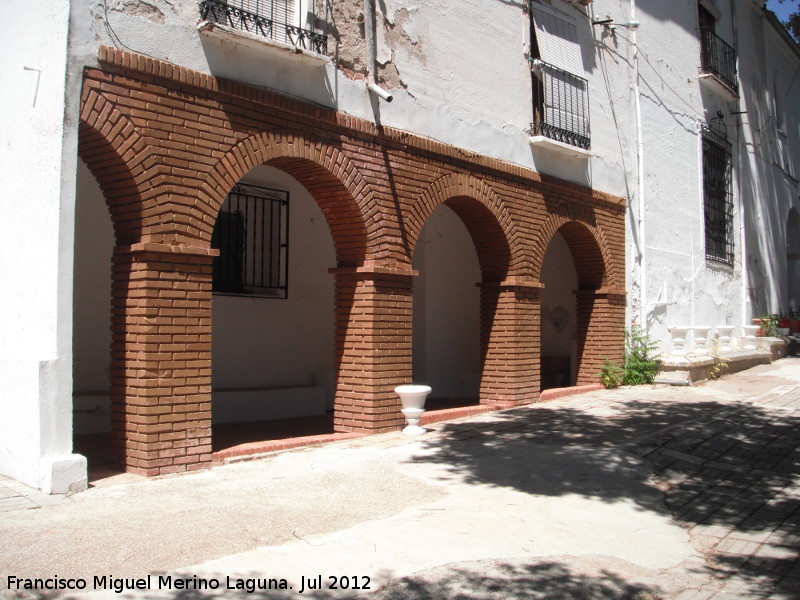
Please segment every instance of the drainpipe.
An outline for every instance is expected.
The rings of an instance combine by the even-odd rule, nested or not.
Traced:
[[[375,19],[374,0],[364,0],[364,10],[365,32],[367,51],[367,64],[368,70],[366,86],[369,92],[378,96],[387,102],[392,102],[393,96],[378,85],[375,77],[376,65],[376,50],[374,25]]]
[[[746,142],[742,148],[742,142],[744,135],[744,129],[742,121],[739,117],[742,112],[746,113],[746,108],[742,111],[742,100],[740,96],[735,105],[737,115],[736,128],[736,139],[737,143],[736,150],[736,180],[737,196],[739,205],[741,262],[742,296],[741,300],[742,326],[750,325],[750,318],[749,314],[753,309],[749,307],[749,284],[747,262],[747,230],[744,200],[742,194],[741,178],[743,161],[748,159]],[[738,33],[738,27],[735,0],[731,0],[730,4],[731,8],[733,28],[733,40],[737,58],[739,62]],[[764,10],[764,2],[755,2],[760,10]],[[737,78],[741,72],[737,63]]]
[[[634,104],[635,109],[637,156],[637,184],[638,206],[639,251],[640,263],[640,300],[641,326],[648,331],[646,295],[647,271],[646,252],[645,217],[644,190],[645,184],[644,159],[644,150],[640,93],[639,68],[639,56],[637,40],[637,29],[632,29],[631,34],[631,43],[633,52]],[[630,0],[630,22],[636,22],[636,0]]]

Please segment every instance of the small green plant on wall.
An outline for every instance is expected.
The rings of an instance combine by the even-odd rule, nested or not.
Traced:
[[[612,361],[606,358],[599,374],[601,382],[607,388],[612,388],[621,385],[639,385],[653,383],[661,367],[661,361],[657,351],[657,345],[650,337],[645,330],[634,322],[625,333],[625,348],[623,364],[621,368],[616,361]]]
[[[728,368],[728,363],[723,360],[720,356],[719,345],[719,339],[715,338],[711,343],[712,357],[714,362],[710,369],[709,376],[712,380],[721,378]]]

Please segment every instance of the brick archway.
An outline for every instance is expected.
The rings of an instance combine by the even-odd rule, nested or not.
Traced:
[[[537,337],[537,324],[530,306],[538,302],[538,288],[530,285],[529,279],[518,275],[524,262],[521,242],[512,218],[500,197],[488,182],[469,174],[453,173],[441,177],[433,182],[411,207],[405,220],[411,255],[416,246],[424,223],[439,205],[445,205],[452,209],[464,224],[474,243],[481,269],[480,296],[480,353],[481,361],[480,402],[484,404],[508,406],[532,401],[538,393],[538,358],[531,349],[530,340]]]
[[[307,134],[300,136],[291,132],[271,130],[262,132],[247,138],[230,148],[209,173],[200,187],[197,194],[204,211],[212,220],[204,220],[199,237],[207,243],[210,239],[214,220],[229,190],[254,167],[264,163],[290,174],[307,189],[320,207],[328,222],[336,251],[338,267],[352,267],[360,265],[369,260],[379,261],[388,253],[379,233],[389,227],[380,214],[367,220],[368,205],[373,201],[374,193],[354,163],[336,147]]]
[[[409,243],[409,260],[413,253],[425,222],[438,206],[445,204],[456,212],[467,228],[475,243],[484,280],[501,281],[523,262],[520,239],[511,216],[498,195],[488,182],[466,173],[451,173],[436,179],[414,203],[404,217],[404,225]]]
[[[604,231],[598,224],[590,208],[574,203],[563,203],[556,208],[543,224],[533,246],[531,262],[534,277],[539,280],[544,255],[554,235],[560,231],[565,235],[576,264],[580,286],[589,289],[598,289],[605,287],[617,289],[622,287],[619,283],[618,267],[612,256]]]
[[[552,214],[544,224],[534,249],[533,271],[536,278],[540,279],[544,255],[553,237],[558,233],[562,235],[570,250],[578,280],[578,289],[576,293],[577,345],[577,385],[595,383],[605,357],[612,359],[621,359],[624,340],[624,317],[625,293],[617,285],[617,270],[609,250],[603,230],[594,221],[592,213],[588,208],[570,204],[559,206],[558,214]]]

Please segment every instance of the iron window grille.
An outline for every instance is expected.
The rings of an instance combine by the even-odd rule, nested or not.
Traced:
[[[731,174],[732,166],[732,158],[731,145],[723,135],[704,126],[701,133],[702,142],[703,182],[706,259],[733,266],[733,210]]]
[[[531,64],[532,72],[536,75],[532,79],[533,107],[533,120],[531,130],[532,135],[539,135],[574,146],[589,150],[590,144],[588,90],[588,80],[548,64],[538,59],[532,59]]]
[[[221,252],[213,261],[213,292],[220,294],[275,298],[286,298],[288,291],[288,228],[289,192],[247,184],[238,184],[229,193],[218,216],[212,235],[211,246]]]
[[[202,0],[199,5],[202,20],[217,23],[241,30],[298,48],[322,54],[327,54],[328,35],[324,32],[301,27],[293,22],[300,22],[294,18],[298,0]],[[317,11],[317,0],[311,0],[308,20],[315,29],[319,21]],[[329,3],[324,0],[324,24],[328,22]]]
[[[710,27],[702,27],[700,31],[701,51],[701,72],[713,75],[729,88],[738,93],[738,81],[736,63],[736,53],[733,47],[720,38]]]

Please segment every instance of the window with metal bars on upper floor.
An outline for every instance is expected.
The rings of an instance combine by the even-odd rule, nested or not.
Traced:
[[[706,259],[732,266],[734,258],[733,251],[733,200],[731,175],[732,165],[731,145],[723,135],[705,126],[701,130],[702,148],[702,165],[705,241]]]
[[[532,135],[545,137],[579,148],[589,150],[590,144],[588,82],[583,76],[584,70],[576,25],[565,15],[561,15],[554,9],[540,2],[530,2],[532,94],[533,106]]]
[[[202,20],[223,25],[277,42],[320,54],[327,54],[327,25],[331,0],[202,0],[199,5]]]
[[[253,297],[286,298],[288,294],[288,246],[289,192],[241,183],[235,186],[228,195],[221,209],[213,230],[211,244],[212,248],[219,250],[219,256],[213,259],[213,293]]]

